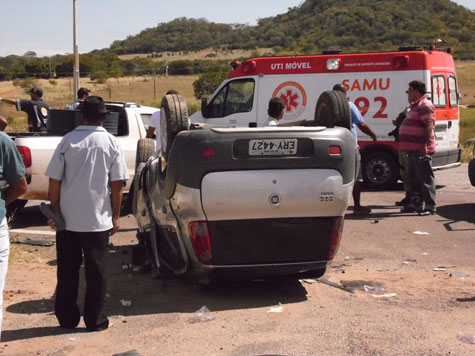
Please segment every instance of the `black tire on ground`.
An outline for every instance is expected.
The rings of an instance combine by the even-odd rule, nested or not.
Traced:
[[[10,219],[11,218],[22,209],[27,204],[28,200],[22,200],[18,199],[10,203],[6,208],[6,215],[7,219]]]
[[[399,169],[395,158],[389,152],[378,152],[371,152],[362,158],[362,173],[365,186],[371,189],[378,190],[387,190],[393,188],[396,183],[399,175]]]
[[[317,102],[314,116],[314,120],[317,126],[333,127],[337,126],[346,128],[351,130],[352,125],[351,114],[348,102],[344,93],[339,91],[326,91],[321,94]]]
[[[472,185],[473,186],[475,186],[475,158],[469,162],[468,169],[469,178]]]
[[[169,94],[164,96],[161,103],[160,135],[162,154],[167,161],[170,149],[174,139],[179,132],[189,129],[190,124],[186,102],[183,96],[179,94]]]
[[[155,143],[153,139],[143,138],[142,138],[138,140],[137,145],[135,164],[135,169],[136,171],[140,163],[146,163],[150,157],[154,154],[155,150]]]

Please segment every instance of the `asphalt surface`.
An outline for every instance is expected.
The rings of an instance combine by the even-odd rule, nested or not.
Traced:
[[[475,188],[469,184],[466,164],[454,169],[436,172],[438,209],[436,215],[422,217],[415,214],[402,214],[394,202],[402,198],[403,191],[375,192],[362,192],[362,203],[372,208],[373,214],[366,216],[355,216],[349,208],[346,216],[343,236],[337,256],[322,279],[329,282],[287,280],[242,282],[229,281],[206,287],[168,276],[157,277],[155,273],[141,273],[126,266],[131,262],[131,247],[135,242],[135,222],[131,216],[122,217],[120,233],[111,239],[107,312],[114,326],[103,333],[85,333],[83,323],[75,331],[58,328],[53,314],[55,273],[54,247],[14,245],[6,289],[4,322],[0,355],[112,355],[134,349],[141,355],[409,355],[475,355],[475,346],[456,337],[459,332],[475,336]],[[54,236],[41,234],[49,231],[37,207],[37,202],[32,202],[19,214],[13,225],[12,240],[54,241]],[[214,320],[193,322],[201,306],[208,306]],[[364,285],[381,290],[365,291]]]

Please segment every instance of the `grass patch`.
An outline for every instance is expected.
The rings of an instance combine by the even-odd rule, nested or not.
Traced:
[[[460,108],[460,143],[463,144],[467,140],[475,137],[475,108]]]

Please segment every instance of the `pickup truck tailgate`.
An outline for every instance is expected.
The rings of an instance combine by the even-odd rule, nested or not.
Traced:
[[[332,169],[288,169],[286,170],[259,170],[216,172],[207,174],[202,181],[201,193],[203,210],[208,220],[266,219],[271,218],[312,217],[326,217],[343,216],[352,188],[351,184],[343,185],[342,177],[340,173]]]

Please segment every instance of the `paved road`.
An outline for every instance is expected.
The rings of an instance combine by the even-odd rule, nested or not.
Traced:
[[[154,279],[154,274],[143,274],[122,268],[122,263],[130,261],[130,245],[135,243],[134,221],[130,216],[122,218],[122,228],[110,249],[108,313],[114,323],[113,327],[103,333],[85,333],[83,327],[73,331],[60,330],[52,313],[55,271],[53,249],[16,244],[7,282],[5,319],[0,352],[6,355],[109,355],[135,349],[143,356],[164,355],[360,355],[475,355],[475,346],[464,343],[456,338],[458,331],[475,334],[475,188],[469,185],[466,164],[456,169],[437,172],[439,214],[425,217],[400,213],[394,202],[402,197],[402,191],[362,193],[362,202],[373,208],[373,214],[366,217],[354,217],[349,209],[346,218],[343,237],[337,257],[323,279],[355,290],[351,293],[322,283],[290,281],[239,283],[234,282],[203,288],[179,279]],[[21,213],[14,228],[45,230],[44,221],[33,204]],[[191,323],[195,313],[204,304],[214,313],[215,320],[201,323]],[[364,285],[383,286],[386,297],[376,297],[364,291]],[[14,239],[35,238],[51,241],[52,236],[12,233]],[[272,307],[278,307],[280,302],[281,313],[268,313]],[[466,273],[466,277],[451,277],[455,272]],[[131,306],[123,306],[121,300],[131,301]]]

